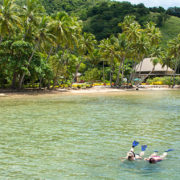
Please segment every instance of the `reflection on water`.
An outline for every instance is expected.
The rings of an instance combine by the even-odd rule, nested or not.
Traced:
[[[1,98],[0,109],[0,179],[101,179],[116,179],[125,180],[131,179],[135,180],[148,179],[171,179],[173,180],[180,179],[179,168],[180,170],[180,145],[179,141],[180,137],[180,91],[152,91],[144,92],[140,91],[138,92],[113,93],[90,95],[69,95],[63,96],[59,95],[16,98]],[[175,151],[169,153],[167,159],[159,163],[152,165],[145,161],[127,162],[121,162],[119,157],[124,157],[129,149],[133,140],[137,140],[142,144],[147,144],[148,146],[145,157],[150,155],[155,150],[159,150],[161,155],[163,151],[174,147]],[[136,153],[140,153],[140,145],[135,148]]]

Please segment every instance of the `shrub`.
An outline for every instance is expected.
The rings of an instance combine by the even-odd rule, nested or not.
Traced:
[[[151,85],[172,85],[173,84],[173,80],[172,77],[168,76],[164,76],[166,77],[156,77],[152,79],[147,79],[147,81],[146,82]],[[175,84],[180,85],[180,77],[176,77],[175,80]]]
[[[76,83],[72,84],[72,88],[74,88],[83,89],[92,87],[92,85],[90,84],[83,83],[79,84]]]
[[[86,71],[84,76],[80,78],[82,79],[80,80],[87,81],[92,81],[90,82],[96,81],[101,79],[102,71],[101,71],[96,68],[92,69],[90,69]]]
[[[180,77],[176,77],[175,79],[175,83],[178,85],[180,85]]]

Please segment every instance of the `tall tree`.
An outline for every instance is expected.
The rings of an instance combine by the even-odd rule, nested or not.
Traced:
[[[18,7],[14,2],[13,0],[3,0],[3,4],[1,5],[0,6],[0,42],[2,41],[4,37],[12,38],[13,34],[14,33],[15,33],[17,28],[21,28],[22,26],[22,22],[20,17],[19,16],[18,11]]]
[[[117,37],[114,44],[117,50],[115,54],[116,57],[119,62],[118,74],[117,75],[116,82],[116,86],[122,85],[124,74],[124,63],[126,58],[131,58],[131,54],[132,52],[130,48],[130,44],[128,40],[127,41],[127,36],[123,33],[117,35],[119,36]],[[120,72],[121,74],[121,84],[119,84],[119,80]]]
[[[77,48],[76,46],[77,52],[78,52],[80,57],[79,58],[79,62],[77,64],[76,68],[76,72],[75,72],[73,81],[75,81],[77,77],[78,72],[81,64],[85,58],[88,59],[87,57],[89,53],[90,54],[93,53],[94,48],[97,42],[96,43],[95,36],[93,34],[89,33],[83,33],[83,34],[79,36],[79,38],[77,42]]]
[[[177,68],[180,63],[180,35],[179,33],[178,37],[168,42],[168,50],[167,48],[168,52],[168,57],[173,61],[174,67],[173,83],[173,86],[172,87],[176,86],[175,85],[175,76],[177,69]]]
[[[113,38],[112,36],[110,40],[110,38],[105,39],[100,41],[100,45],[99,46],[102,58],[107,60],[110,65],[110,84],[112,88],[112,72],[113,64],[116,58],[116,53],[115,55],[116,50],[112,39]]]

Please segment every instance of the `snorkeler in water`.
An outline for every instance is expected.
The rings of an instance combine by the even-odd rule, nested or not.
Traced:
[[[139,159],[143,159],[142,156],[143,156],[145,151],[147,147],[147,145],[143,145],[141,146],[141,150],[140,154],[135,154],[134,151],[134,147],[138,146],[139,142],[135,141],[133,141],[131,150],[128,152],[126,157],[122,157],[121,159],[130,160],[128,161],[133,161]]]
[[[164,152],[161,156],[157,155],[158,151],[154,151],[154,153],[148,158],[143,159],[149,162],[149,163],[154,164],[161,161],[165,159],[168,153],[169,152],[174,150],[172,149],[168,149],[168,150]]]

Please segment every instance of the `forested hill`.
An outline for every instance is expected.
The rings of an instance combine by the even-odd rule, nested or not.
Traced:
[[[142,25],[146,24],[147,22],[152,21],[163,31],[163,43],[164,43],[171,38],[175,38],[180,31],[178,27],[180,20],[180,8],[176,7],[171,7],[167,10],[161,7],[148,8],[144,6],[144,4],[133,5],[128,2],[120,2],[109,0],[40,0],[45,9],[47,14],[52,14],[59,11],[65,11],[69,14],[77,16],[82,20],[83,20],[84,24],[83,31],[93,33],[96,37],[97,40],[102,40],[100,39],[106,38],[113,34],[121,32],[121,30],[118,26],[118,23],[121,22],[126,15],[132,15],[136,16],[136,20]],[[23,4],[26,0],[16,0],[19,4]],[[169,15],[177,16],[178,17],[173,17]]]
[[[151,20],[150,12],[151,11],[142,4],[136,5],[132,5],[131,3],[127,2],[120,2],[108,0],[41,0],[43,5],[45,8],[47,13],[50,14],[59,11],[63,11],[61,10],[68,12],[68,14],[73,14],[77,16],[79,16],[80,19],[84,21],[84,26],[83,31],[93,33],[96,37],[97,40],[101,40],[101,39],[109,37],[112,34],[116,33],[121,32],[121,30],[118,26],[118,23],[122,21],[126,15],[132,14],[131,15],[136,15],[136,20],[142,25]]]
[[[50,14],[59,11],[63,11],[61,10],[68,12],[69,14],[74,13],[80,16],[84,14],[86,14],[87,9],[93,6],[94,6],[99,3],[104,2],[110,2],[110,0],[40,0],[45,8],[48,14]]]
[[[180,13],[180,8],[176,7],[172,7],[167,10],[161,7],[147,8],[143,4],[133,5],[128,2],[120,2],[108,0],[41,0],[44,7],[45,7],[47,14],[51,14],[58,11],[65,11],[69,13],[74,15],[79,16],[80,19],[84,21],[84,26],[83,31],[90,32],[94,34],[98,40],[109,37],[112,34],[117,33],[122,31],[118,26],[118,23],[122,21],[125,16],[129,14],[136,16],[136,20],[142,25],[149,21],[153,21],[162,29],[163,33],[163,41],[164,43],[171,38],[176,37],[179,31],[175,26],[176,23],[179,24],[180,18],[173,18],[169,15],[177,16],[178,17]],[[17,1],[23,1],[19,0]]]
[[[121,31],[120,26],[119,28],[118,23],[122,22],[125,16],[128,15],[133,15],[135,16],[137,21],[142,25],[146,24],[148,21],[155,20],[155,17],[153,20],[150,14],[150,10],[143,5],[144,4],[132,5],[131,3],[127,2],[106,2],[99,4],[92,7],[88,9],[86,19],[83,19],[85,23],[84,24],[84,31],[94,33],[98,41],[99,40],[109,37],[112,34],[120,33]]]

